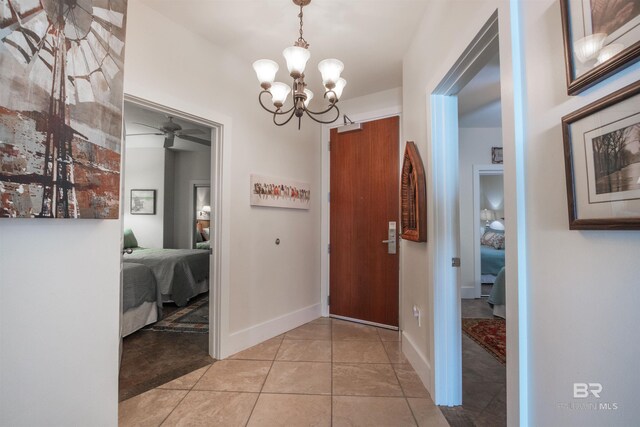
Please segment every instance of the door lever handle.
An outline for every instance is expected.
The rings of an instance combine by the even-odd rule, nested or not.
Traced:
[[[391,239],[389,240],[383,240],[382,243],[387,244],[391,243],[395,243],[395,239]]]

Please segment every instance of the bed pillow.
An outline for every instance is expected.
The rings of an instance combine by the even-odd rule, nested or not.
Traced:
[[[497,232],[493,230],[489,231],[486,231],[481,238],[481,243],[482,245],[494,247],[496,249],[504,249],[505,245],[505,237],[503,232]]]
[[[131,229],[128,228],[124,230],[124,249],[132,248],[136,248],[138,247],[138,243],[136,238]]]

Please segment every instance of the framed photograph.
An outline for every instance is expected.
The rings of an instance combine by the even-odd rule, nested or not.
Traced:
[[[136,215],[156,215],[156,190],[144,189],[131,189],[131,198],[130,213]]]
[[[261,206],[285,208],[298,209],[310,209],[310,197],[311,193],[309,184],[288,179],[269,177],[252,174],[250,177],[250,204],[253,206]]]
[[[561,6],[565,51],[566,72],[569,95],[575,95],[630,65],[640,59],[640,0],[560,0]]]
[[[636,82],[567,116],[562,119],[569,218],[570,229],[640,229],[640,82]]]
[[[501,147],[492,147],[492,163],[495,164],[503,164],[503,148]]]

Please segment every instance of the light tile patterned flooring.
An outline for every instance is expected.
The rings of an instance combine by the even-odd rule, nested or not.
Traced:
[[[214,363],[121,403],[119,409],[119,426],[126,426],[328,426],[381,426],[390,427],[413,426],[449,426],[439,408],[435,405],[418,377],[400,350],[399,334],[393,331],[327,318],[321,318],[223,360]]]

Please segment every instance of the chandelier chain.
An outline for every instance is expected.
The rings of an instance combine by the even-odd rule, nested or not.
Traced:
[[[300,4],[300,12],[298,16],[300,19],[300,24],[299,35],[300,33],[299,41],[301,41],[305,43],[306,44],[307,43],[303,36],[303,6],[304,5]]]

